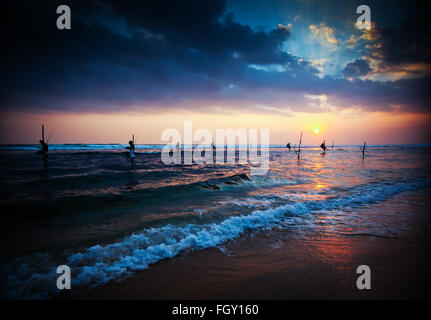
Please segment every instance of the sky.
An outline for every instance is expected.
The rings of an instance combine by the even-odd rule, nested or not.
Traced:
[[[112,0],[30,1],[17,0],[1,4],[2,46],[0,63],[2,82],[0,90],[0,144],[37,143],[40,137],[40,124],[44,123],[48,132],[53,132],[51,143],[126,143],[134,133],[140,143],[159,143],[163,130],[171,128],[182,130],[184,121],[192,120],[194,128],[223,129],[253,128],[270,130],[270,142],[274,144],[295,143],[303,130],[305,144],[319,144],[324,139],[341,144],[386,144],[431,143],[430,126],[431,33],[426,9],[417,1],[388,1],[246,0],[116,1]],[[56,9],[59,4],[67,4],[72,10],[71,30],[58,30]],[[357,18],[356,8],[363,3],[371,8],[371,30],[359,30],[355,25]]]

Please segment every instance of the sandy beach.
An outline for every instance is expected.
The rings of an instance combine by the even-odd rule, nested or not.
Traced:
[[[244,237],[234,244],[224,246],[227,254],[215,248],[180,256],[157,264],[119,283],[106,285],[80,294],[64,294],[59,299],[420,299],[426,297],[431,278],[429,273],[431,245],[416,244],[397,240],[368,237],[346,237],[319,239],[312,241],[300,241],[290,239],[281,245],[278,242],[262,248],[261,238],[268,235],[257,234],[253,237]],[[372,272],[372,290],[361,290],[356,289],[356,267],[362,264],[370,265]]]
[[[211,248],[201,251],[184,253],[172,259],[163,260],[119,283],[108,284],[85,292],[59,295],[58,299],[253,299],[425,299],[431,282],[431,244],[367,235],[342,235],[336,236],[323,233],[316,237],[305,237],[292,233],[286,233],[283,229],[252,233],[216,248]],[[400,211],[409,209],[412,214],[425,214],[431,203],[427,198],[410,193],[403,195],[366,209],[362,209],[360,214],[366,215],[387,207],[398,207]],[[356,286],[356,267],[365,264],[371,268],[371,290],[358,290]],[[410,228],[428,227],[422,221],[410,221]]]

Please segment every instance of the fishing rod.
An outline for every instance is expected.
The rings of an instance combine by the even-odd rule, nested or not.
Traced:
[[[136,145],[140,135],[140,132],[138,132],[136,139],[136,143],[134,139],[133,143]]]
[[[50,134],[48,138],[46,143],[48,144],[52,135],[54,131],[54,129],[52,129]]]
[[[298,161],[300,159],[301,145],[303,132],[301,132],[299,146],[297,151],[295,150],[296,153],[298,157]]]

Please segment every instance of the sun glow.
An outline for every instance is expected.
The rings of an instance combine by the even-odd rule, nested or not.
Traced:
[[[317,128],[315,128],[314,131],[315,134],[318,134],[319,133],[319,129]]]

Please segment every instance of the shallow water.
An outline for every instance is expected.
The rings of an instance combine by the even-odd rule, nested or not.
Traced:
[[[198,250],[221,245],[248,232],[276,229],[290,233],[297,237],[310,238],[334,234],[365,235],[431,243],[429,228],[430,216],[415,216],[408,208],[422,203],[409,203],[395,207],[386,201],[408,192],[428,197],[430,193],[430,162],[431,148],[427,146],[404,146],[370,147],[364,159],[358,147],[338,146],[323,156],[318,148],[303,148],[301,161],[297,160],[294,152],[278,147],[271,148],[269,172],[264,176],[250,175],[250,166],[237,164],[211,165],[166,165],[161,162],[159,146],[138,148],[132,171],[129,160],[117,145],[75,145],[51,149],[47,159],[35,154],[31,145],[0,151],[1,230],[2,238],[1,272],[2,294],[5,298],[24,297],[28,298],[53,296],[59,292],[55,286],[57,265],[68,264],[73,272],[72,285],[75,289],[85,289],[112,281],[119,281],[139,270],[151,268],[151,264],[189,250]]]

